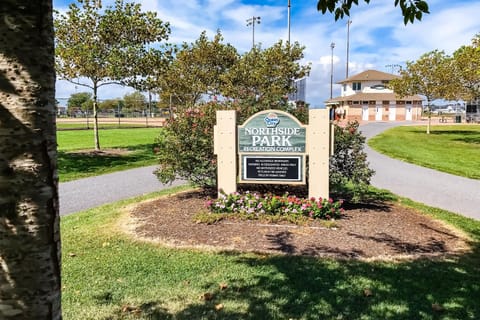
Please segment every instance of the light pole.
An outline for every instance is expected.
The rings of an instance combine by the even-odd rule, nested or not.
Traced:
[[[335,45],[335,44],[333,41],[330,46],[331,48],[331,67],[330,84],[330,99],[332,99],[333,95],[333,52]]]
[[[259,16],[257,17],[253,16],[253,17],[246,20],[247,22],[247,26],[252,26],[252,49],[255,45],[255,23],[260,24],[261,22],[261,17]]]
[[[353,22],[349,19],[348,18],[347,25],[347,44],[346,51],[347,49],[346,56],[346,78],[348,78],[349,72],[349,36],[350,24]]]
[[[292,17],[290,17],[291,11],[291,5],[290,0],[288,0],[288,44],[290,44],[290,26],[291,22],[290,18]]]

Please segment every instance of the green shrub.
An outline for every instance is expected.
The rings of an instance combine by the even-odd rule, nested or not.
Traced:
[[[160,165],[159,169],[155,172],[157,176],[162,183],[169,183],[178,178],[184,179],[196,186],[207,188],[216,188],[216,158],[213,152],[213,128],[216,122],[216,110],[226,109],[226,106],[218,103],[206,103],[194,108],[190,108],[178,113],[174,119],[168,120],[160,135],[156,140],[156,144],[155,148]]]
[[[334,124],[334,152],[330,159],[330,173],[329,175],[331,192],[354,201],[360,201],[363,195],[367,193],[369,184],[374,171],[368,167],[367,156],[364,150],[364,146],[366,138],[362,136],[359,130],[359,123],[356,121],[352,122],[348,122],[345,127]]]

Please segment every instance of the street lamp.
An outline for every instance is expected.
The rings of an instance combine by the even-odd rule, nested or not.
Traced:
[[[330,84],[330,99],[332,99],[333,95],[333,52],[335,45],[335,44],[333,41],[330,45],[331,49],[331,67]]]
[[[257,17],[253,16],[253,17],[246,20],[247,22],[247,26],[252,26],[252,49],[255,45],[255,23],[260,24],[261,22],[261,17],[259,16]]]

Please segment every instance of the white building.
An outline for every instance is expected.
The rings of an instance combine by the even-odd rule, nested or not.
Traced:
[[[327,106],[335,108],[337,116],[348,120],[379,121],[395,121],[404,120],[408,121],[420,119],[422,107],[422,98],[417,95],[413,96],[401,97],[395,94],[392,90],[388,88],[388,83],[392,80],[400,76],[374,70],[367,70],[343,80],[337,83],[342,85],[340,97],[336,97],[326,101]]]

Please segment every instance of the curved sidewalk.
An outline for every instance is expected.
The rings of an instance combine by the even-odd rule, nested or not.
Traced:
[[[116,172],[108,174],[61,183],[59,185],[60,215],[65,215],[121,200],[140,195],[149,193],[185,183],[183,180],[176,181],[170,185],[161,184],[153,172],[157,166],[151,166]]]
[[[470,179],[449,174],[407,163],[399,160],[393,159],[381,154],[366,146],[366,151],[368,155],[367,161],[370,163],[370,167],[377,173],[372,177],[371,184],[376,187],[389,190],[393,193],[433,207],[440,208],[479,220],[480,220],[480,180]],[[376,135],[389,128],[406,123],[381,123],[368,123],[360,126],[360,130],[368,139]]]

